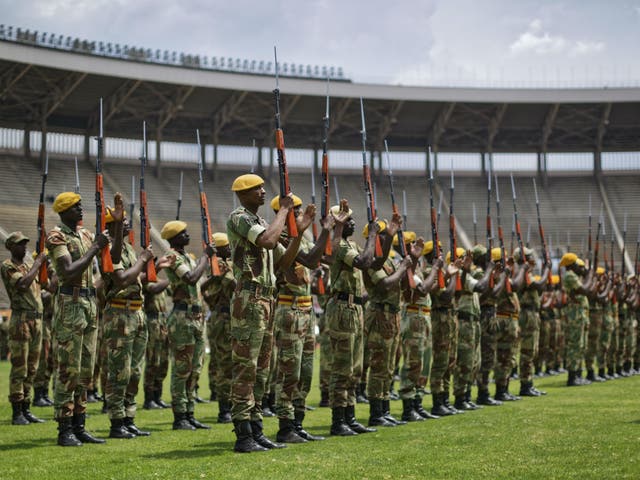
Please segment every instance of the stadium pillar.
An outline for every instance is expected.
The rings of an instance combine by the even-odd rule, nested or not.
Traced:
[[[162,133],[159,128],[156,132],[156,157],[155,176],[160,179],[161,176],[161,149]]]
[[[213,147],[213,160],[211,172],[211,178],[212,180],[216,180],[218,167],[218,145],[216,140],[214,140]]]
[[[481,175],[483,178],[486,174],[486,152],[481,152],[480,155],[481,171]]]
[[[30,159],[31,155],[30,138],[30,130],[29,125],[25,125],[23,136],[23,146],[24,156],[26,159]]]
[[[90,160],[90,145],[91,137],[88,132],[86,132],[84,138],[84,160],[87,162],[91,161]]]
[[[269,169],[267,175],[268,178],[270,178],[272,174],[274,167],[274,149],[271,145],[269,148]]]
[[[319,150],[316,146],[313,151],[313,163],[312,167],[314,172],[314,176],[317,177],[319,173],[318,169],[319,151]]]
[[[601,175],[602,171],[602,152],[599,148],[594,151],[593,172],[595,177],[599,177]]]
[[[260,175],[264,175],[263,158],[263,150],[262,145],[258,145],[256,146],[257,150],[257,170]]]

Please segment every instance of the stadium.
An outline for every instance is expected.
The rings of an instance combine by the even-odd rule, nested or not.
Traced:
[[[359,229],[366,224],[367,210],[362,174],[363,160],[371,168],[377,214],[381,218],[392,217],[388,172],[393,169],[396,202],[408,229],[431,241],[429,177],[432,170],[440,236],[446,252],[449,248],[448,222],[451,194],[454,198],[458,243],[468,250],[478,243],[497,242],[497,232],[486,232],[488,177],[494,189],[490,210],[495,225],[495,192],[499,189],[505,246],[511,252],[518,245],[514,217],[515,203],[524,244],[535,251],[539,272],[544,253],[538,227],[540,217],[554,269],[567,251],[588,259],[596,243],[608,259],[607,268],[628,273],[637,272],[640,237],[640,88],[539,88],[415,87],[352,82],[339,67],[280,63],[281,117],[292,191],[307,203],[320,198],[323,121],[328,90],[330,102],[328,146],[331,203],[347,197],[358,227],[354,240],[364,245]],[[97,42],[0,25],[0,238],[4,242],[10,232],[20,230],[30,238],[29,248],[36,246],[39,184],[47,165],[45,224],[48,229],[59,221],[50,204],[59,192],[74,190],[77,180],[92,231],[98,129],[104,128],[104,194],[109,204],[115,193],[122,192],[127,211],[133,203],[133,229],[139,230],[138,197],[140,158],[146,146],[148,165],[145,179],[154,248],[163,251],[169,247],[159,234],[163,224],[176,218],[177,200],[181,200],[181,219],[191,225],[193,238],[199,238],[200,212],[198,186],[200,157],[204,158],[204,184],[214,230],[224,231],[227,218],[237,203],[230,190],[234,178],[252,170],[264,178],[268,199],[279,193],[273,97],[275,67],[272,63],[232,58],[200,56]],[[171,447],[135,455],[129,447],[110,442],[115,457],[125,459],[127,472],[119,471],[102,458],[83,473],[98,478],[183,478],[252,475],[261,467],[266,479],[290,474],[313,478],[329,477],[340,478],[381,478],[470,477],[548,477],[555,478],[635,477],[640,470],[633,454],[638,435],[638,377],[594,386],[594,401],[604,409],[583,420],[597,428],[571,437],[568,431],[583,428],[561,410],[585,403],[583,398],[553,376],[540,383],[561,401],[545,412],[528,405],[504,419],[478,414],[478,418],[442,420],[403,432],[383,431],[385,447],[376,447],[360,438],[352,451],[342,453],[336,441],[328,442],[306,459],[301,449],[293,448],[295,461],[281,453],[240,465],[229,449],[232,433],[218,425],[215,437],[160,439],[168,427],[168,414],[153,425],[155,446],[176,441]],[[0,426],[7,452],[24,460],[0,476],[33,479],[26,464],[47,478],[57,478],[70,470],[82,474],[74,461],[55,452],[56,473],[20,449],[32,447],[54,456],[53,430],[34,440],[21,432],[18,443],[7,437],[9,410],[5,403]],[[483,431],[496,427],[512,431],[518,448],[505,455],[512,442],[500,443],[503,453],[485,444],[497,467],[497,474],[480,448],[469,462],[454,466],[458,456],[444,447],[449,438],[457,445],[471,445]],[[232,470],[207,469],[207,448],[234,465]],[[540,433],[532,426],[556,414],[555,432]],[[360,97],[366,118],[366,153],[362,150]],[[389,453],[395,436],[411,448],[406,452]],[[321,433],[329,421],[310,420],[312,432]],[[0,307],[6,317],[10,306],[5,290],[1,290]],[[386,470],[386,461],[411,465],[411,469]],[[579,455],[561,442],[555,435],[568,435]],[[612,412],[611,398],[626,411],[626,416]],[[275,216],[265,206],[260,213],[269,221]],[[149,471],[137,463],[145,459],[154,465]],[[147,146],[142,141],[142,122],[147,128]],[[166,467],[179,459],[190,466]],[[208,415],[214,416],[213,406],[203,406]],[[145,421],[157,412],[142,412]],[[608,453],[618,460],[602,462]],[[6,374],[0,391],[7,392]],[[198,128],[201,147],[195,143]]]

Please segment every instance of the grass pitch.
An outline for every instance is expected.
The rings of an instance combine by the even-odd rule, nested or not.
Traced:
[[[196,406],[196,418],[213,425],[212,431],[171,431],[172,415],[169,410],[139,411],[135,423],[153,433],[150,437],[127,440],[107,440],[107,445],[85,445],[79,448],[61,448],[56,445],[56,426],[51,408],[32,408],[35,414],[46,419],[48,423],[25,426],[10,425],[11,409],[7,401],[9,362],[0,362],[0,479],[210,479],[426,479],[493,479],[500,478],[597,479],[640,478],[640,376],[583,387],[565,388],[566,375],[537,380],[535,385],[548,391],[547,397],[533,398],[441,419],[382,429],[377,432],[350,438],[328,437],[325,441],[289,446],[282,450],[243,455],[232,453],[234,438],[231,425],[216,425],[217,405],[212,403]],[[330,423],[330,409],[319,408],[307,414],[305,425],[310,433],[327,435]],[[108,417],[99,413],[101,404],[89,404],[87,427],[93,433],[107,438],[109,426]],[[277,419],[269,418],[264,421],[266,433],[273,438],[277,430]],[[357,417],[363,422],[368,418],[368,406],[357,405]],[[318,389],[315,385],[308,403],[316,407],[319,399]],[[392,413],[399,417],[402,403],[392,401]],[[204,377],[201,394],[208,394],[208,388]],[[517,381],[512,383],[512,393],[520,386]]]

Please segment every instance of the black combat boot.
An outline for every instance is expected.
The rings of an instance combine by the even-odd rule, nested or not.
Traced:
[[[38,418],[30,412],[30,403],[27,399],[22,402],[22,412],[25,419],[30,423],[43,423],[46,421],[45,420]]]
[[[615,367],[611,366],[613,367],[608,368],[608,372],[609,376],[613,379],[618,379],[620,378],[616,371]]]
[[[195,420],[194,413],[195,412],[187,412],[186,417],[188,422],[197,429],[203,429],[210,430],[211,428],[209,425],[202,423],[196,419]]]
[[[423,408],[422,402],[422,398],[420,395],[416,395],[412,401],[413,403],[413,408],[416,413],[425,419],[439,419],[440,417],[431,414],[430,412]]]
[[[568,373],[567,386],[569,387],[576,386],[580,386],[581,384],[576,381],[576,375],[575,371],[569,371]]]
[[[101,409],[101,413],[103,414],[107,414],[108,412],[108,408],[106,399],[106,395],[105,395],[103,400],[103,404]]]
[[[159,407],[164,408],[171,408],[171,405],[168,404],[162,400],[162,388],[158,388],[160,389],[155,390],[154,401]]]
[[[459,411],[463,411],[472,410],[471,406],[466,402],[466,400],[465,395],[455,395],[455,397],[454,408]]]
[[[107,442],[103,439],[95,437],[86,431],[85,427],[86,413],[76,413],[73,417],[72,423],[73,427],[73,432],[76,438],[83,443],[103,444]]]
[[[306,431],[303,426],[303,422],[305,417],[305,412],[297,409],[294,413],[294,424],[297,434],[301,437],[308,441],[318,441],[325,440],[325,437],[313,435]]]
[[[250,423],[247,419],[243,421],[234,421],[234,431],[237,437],[234,447],[234,451],[240,453],[260,452],[269,450],[268,449],[256,443],[253,437],[252,428]]]
[[[155,395],[155,392],[151,390],[145,390],[144,394],[144,398],[143,409],[147,410],[154,409],[160,409],[161,407],[156,403],[154,399]]]
[[[471,398],[471,391],[470,389],[465,392],[465,401],[471,408],[471,410],[475,410],[482,409],[483,407],[473,402]]]
[[[95,390],[91,389],[89,390],[87,390],[87,400],[86,398],[87,403],[96,403],[99,401],[95,394]]]
[[[478,405],[493,406],[498,406],[502,405],[502,402],[495,399],[491,397],[488,390],[484,390],[478,389],[478,395],[476,401]]]
[[[593,369],[587,369],[587,373],[586,378],[587,379],[592,382],[596,381],[595,380],[595,374]]]
[[[211,393],[210,397],[210,401],[213,402],[218,400],[217,391],[215,384],[210,384],[210,391]]]
[[[396,424],[387,420],[384,416],[382,404],[382,400],[376,398],[372,398],[369,400],[369,404],[370,416],[368,422],[368,426],[394,427],[396,426]]]
[[[449,409],[445,407],[442,401],[442,395],[439,393],[432,393],[432,399],[433,405],[431,410],[431,414],[439,417],[453,415],[453,413]]]
[[[190,431],[196,430],[196,427],[192,425],[189,421],[187,417],[187,413],[178,413],[174,412],[174,421],[172,426],[173,430],[192,430]]]
[[[260,445],[265,448],[270,449],[278,449],[285,448],[287,445],[280,443],[276,443],[267,438],[263,433],[263,427],[262,420],[258,420],[256,421],[251,421],[251,427],[253,435],[253,439]]]
[[[521,382],[519,395],[521,396],[534,397],[538,397],[541,395],[538,391],[534,389],[533,384],[532,382],[522,381]]]
[[[12,425],[28,425],[31,423],[24,416],[23,411],[22,402],[12,402]]]
[[[203,399],[203,398],[199,396],[199,385],[196,385],[195,389],[194,390],[194,401],[197,403],[209,403],[209,400]]]
[[[356,402],[358,403],[365,404],[369,403],[369,400],[366,394],[366,383],[362,382],[360,382],[356,387]]]
[[[441,393],[441,397],[443,406],[448,409],[454,414],[458,414],[465,413],[465,411],[456,409],[453,405],[450,404],[449,399],[449,393],[450,392],[446,391]]]
[[[505,390],[506,395],[511,398],[512,401],[517,401],[521,400],[521,397],[513,394],[510,394],[509,390],[509,386],[510,380],[507,380],[507,384]]]
[[[350,428],[347,424],[345,418],[345,407],[332,407],[332,422],[330,432],[331,435],[342,436],[353,436],[358,434]]]
[[[39,388],[34,388],[34,393],[33,406],[38,407],[43,407],[50,406],[50,405],[44,398],[44,394],[45,390],[43,388],[37,387]]]
[[[389,421],[396,424],[397,425],[404,425],[408,423],[408,422],[401,420],[399,420],[392,416],[390,412],[390,400],[382,400],[382,409],[384,418]]]
[[[355,405],[351,405],[346,407],[345,408],[345,421],[349,427],[355,432],[359,434],[375,432],[378,431],[374,428],[370,428],[366,427],[358,422],[355,417]]]
[[[415,403],[414,399],[402,399],[403,408],[403,412],[401,417],[403,421],[409,422],[424,421],[425,419],[415,411],[414,407]]]
[[[505,386],[496,386],[496,392],[495,399],[502,402],[509,401],[516,401],[521,399],[521,397],[516,396],[509,393],[508,384]]]
[[[124,425],[124,421],[123,417],[118,419],[111,419],[111,426],[109,434],[109,438],[122,439],[131,439],[136,437],[136,435],[128,430]]]
[[[307,443],[307,440],[300,436],[299,436],[294,424],[293,420],[286,418],[285,419],[279,418],[279,429],[276,436],[276,441],[284,443]]]
[[[136,426],[134,422],[134,418],[130,417],[125,417],[123,420],[123,424],[126,429],[130,432],[137,436],[150,436],[151,433],[149,431],[145,431],[141,430]]]
[[[613,379],[607,373],[605,368],[601,367],[600,367],[598,372],[598,376],[606,381]]]
[[[221,398],[218,401],[219,407],[219,411],[217,419],[217,423],[226,424],[232,422],[231,411],[231,405],[228,400],[225,400]]]
[[[42,398],[48,405],[46,406],[53,406],[54,403],[52,399],[49,398],[48,393],[48,386],[42,388]]]
[[[72,417],[64,417],[58,420],[58,431],[59,431],[57,443],[61,446],[82,446],[81,441],[75,436],[73,432],[72,421]]]
[[[264,395],[266,396],[263,396],[261,404],[263,417],[274,417],[276,416],[275,412],[271,409],[271,404],[269,399],[269,395]]]
[[[329,391],[322,388],[321,393],[321,399],[319,403],[319,407],[328,407],[330,406],[329,399]]]

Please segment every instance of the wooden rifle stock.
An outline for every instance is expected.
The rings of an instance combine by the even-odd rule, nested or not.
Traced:
[[[282,199],[291,192],[290,188],[288,172],[286,162],[283,131],[278,127],[275,134],[280,176],[280,195]],[[286,223],[289,237],[294,238],[298,236],[298,232],[296,222],[294,209],[293,208],[288,211]]]
[[[45,208],[44,201],[45,189],[48,173],[48,154],[45,159],[45,169],[42,178],[41,189],[39,201],[37,224],[38,239],[36,245],[36,252],[38,255],[45,251],[46,233],[44,220],[45,216]],[[48,282],[47,263],[45,259],[40,267],[38,275],[38,279],[41,286],[45,286]]]

